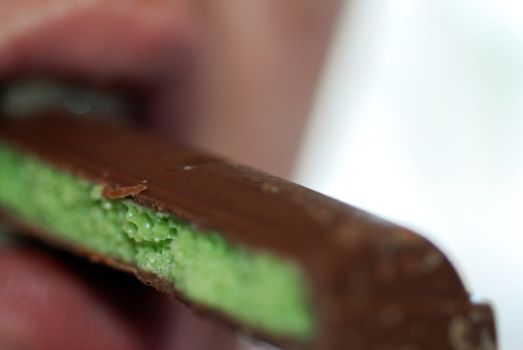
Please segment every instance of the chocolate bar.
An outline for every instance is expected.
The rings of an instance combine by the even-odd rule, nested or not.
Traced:
[[[179,145],[152,132],[108,122],[60,116],[48,116],[21,121],[0,120],[0,207],[4,215],[40,239],[133,274],[149,285],[188,304],[195,310],[222,320],[242,331],[286,349],[415,349],[432,350],[497,349],[493,311],[489,305],[472,301],[455,269],[442,252],[419,234],[306,188],[241,165]]]

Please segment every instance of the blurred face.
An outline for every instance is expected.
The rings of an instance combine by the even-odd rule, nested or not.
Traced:
[[[337,8],[337,0],[238,0],[220,1],[166,0],[133,1],[125,0],[0,0],[0,79],[39,76],[60,80],[66,79],[94,87],[110,87],[124,91],[148,120],[179,139],[281,175],[288,174],[306,116]]]
[[[119,99],[150,125],[178,139],[280,175],[289,173],[309,107],[337,8],[337,0],[231,0],[227,1],[165,0],[0,0],[0,94],[0,107],[4,108],[5,94],[21,81],[35,81],[39,77],[63,87],[75,86],[91,97],[102,91],[116,91]],[[230,333],[194,317],[187,309],[180,308],[133,280],[84,266],[78,261],[65,261],[31,248],[0,246],[0,274],[4,283],[0,283],[0,348],[49,349],[69,349],[72,345],[91,349],[233,349],[235,342]],[[36,94],[46,94],[53,89],[48,88]]]

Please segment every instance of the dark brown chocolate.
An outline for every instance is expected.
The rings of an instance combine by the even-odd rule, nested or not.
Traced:
[[[312,287],[314,307],[319,324],[318,334],[306,349],[359,349],[486,350],[497,349],[493,314],[489,305],[473,304],[457,273],[445,256],[429,242],[416,233],[303,187],[227,161],[180,146],[155,134],[92,120],[83,120],[64,117],[49,117],[20,122],[0,121],[0,139],[80,176],[105,184],[112,189],[131,188],[146,181],[146,187],[132,192],[133,200],[142,205],[183,218],[197,227],[218,231],[230,242],[273,253],[296,262],[304,269]],[[159,282],[150,278],[150,283],[166,292]],[[297,344],[288,348],[303,348],[303,344]]]

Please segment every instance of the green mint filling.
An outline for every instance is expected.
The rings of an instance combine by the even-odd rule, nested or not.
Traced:
[[[0,206],[28,223],[39,226],[69,242],[135,265],[147,271],[155,273],[173,283],[178,291],[189,300],[205,305],[253,327],[281,335],[305,339],[312,335],[314,321],[307,298],[306,284],[303,275],[297,266],[267,253],[250,251],[246,248],[230,244],[216,232],[200,232],[176,217],[142,207],[128,199],[110,200],[103,197],[101,186],[77,177],[46,164],[35,157],[21,154],[6,145],[0,144]]]

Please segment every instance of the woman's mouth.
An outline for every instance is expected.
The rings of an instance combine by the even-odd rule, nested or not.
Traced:
[[[57,109],[75,113],[84,111],[84,115],[122,114],[140,119],[183,143],[224,156],[279,175],[289,175],[305,124],[335,14],[337,0],[328,0],[329,6],[312,1],[291,0],[287,2],[257,0],[254,4],[239,0],[231,4],[181,0],[0,0],[0,94],[4,92],[0,114],[24,112],[26,116]]]
[[[51,111],[66,112],[74,115],[112,117],[144,121],[150,124],[162,125],[166,117],[184,119],[191,109],[189,95],[194,43],[186,13],[181,8],[172,6],[172,11],[159,11],[156,7],[142,4],[121,6],[94,2],[88,6],[79,6],[58,12],[43,11],[38,20],[26,21],[21,25],[12,24],[0,42],[0,113],[12,117],[26,117]]]

